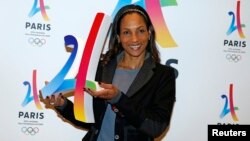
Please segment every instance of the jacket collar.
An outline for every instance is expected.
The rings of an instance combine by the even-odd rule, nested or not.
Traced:
[[[153,57],[147,56],[145,60],[143,65],[138,73],[138,74],[135,79],[132,83],[128,90],[126,95],[130,97],[131,96],[133,95],[142,87],[149,81],[152,76],[154,72],[153,71],[153,67],[154,69],[156,64],[152,58]],[[117,65],[118,64],[119,56],[115,59],[114,59],[108,64],[104,67],[103,72],[102,78],[104,82],[108,83],[112,83],[112,82]]]

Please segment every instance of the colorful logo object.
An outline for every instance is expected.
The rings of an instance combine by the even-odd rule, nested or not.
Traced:
[[[84,94],[83,88],[86,87],[96,90],[97,86],[96,82],[90,80],[95,80],[95,75],[101,53],[107,36],[110,28],[111,22],[111,17],[107,16],[102,13],[97,13],[89,34],[88,38],[86,42],[85,47],[83,47],[81,39],[77,38],[73,36],[69,35],[64,38],[65,41],[66,51],[71,53],[67,61],[63,67],[58,73],[51,81],[47,82],[45,86],[40,90],[43,98],[44,98],[53,94],[63,93],[65,92],[67,93],[73,91],[74,93],[74,110],[75,118],[80,121],[87,122],[94,122],[92,98],[89,94]],[[36,102],[38,99],[38,94],[36,86],[36,69],[33,72],[33,95],[36,105],[40,105],[39,101]],[[30,97],[31,93],[31,85],[25,80],[25,84],[29,86],[25,99],[23,103],[23,106],[27,105],[33,98]]]
[[[33,100],[34,100],[35,104],[37,108],[38,109],[42,109],[42,106],[41,105],[38,97],[37,84],[36,85],[37,79],[36,81],[37,77],[36,78],[37,71],[35,70],[33,70],[32,77],[32,84],[29,83],[31,82],[25,81],[24,80],[23,84],[28,87],[25,99],[24,100],[22,103],[22,105],[23,107],[27,105],[27,104]],[[30,95],[33,93],[33,96]]]
[[[229,91],[229,99],[224,93],[221,97],[225,100],[225,102],[224,106],[220,115],[220,118],[222,118],[228,114],[230,111],[233,120],[236,121],[238,121],[237,114],[236,116],[235,110],[238,110],[238,107],[234,107],[233,98],[233,84],[230,84]],[[228,107],[229,104],[229,109]]]
[[[173,38],[172,37],[165,22],[162,10],[161,11],[161,7],[170,6],[176,6],[177,4],[176,0],[139,0],[134,4],[137,4],[143,7],[148,13],[151,19],[156,31],[156,40],[160,46],[164,48],[173,47],[177,47],[177,45]],[[114,17],[118,10],[123,6],[132,3],[132,0],[119,0],[112,14],[112,17]]]
[[[28,16],[31,17],[32,17],[39,12],[41,12],[42,16],[45,21],[49,21],[48,14],[47,16],[46,9],[49,9],[49,6],[45,6],[44,3],[44,1],[43,0],[39,0],[39,8],[38,5],[38,0],[34,0],[34,1],[31,11],[30,11]]]
[[[229,35],[236,30],[238,31],[240,38],[245,38],[245,36],[242,29],[243,28],[245,27],[245,24],[241,24],[240,13],[240,1],[237,1],[236,14],[233,12],[232,11],[228,12],[229,16],[232,16],[232,20],[228,30],[227,33],[227,35]]]

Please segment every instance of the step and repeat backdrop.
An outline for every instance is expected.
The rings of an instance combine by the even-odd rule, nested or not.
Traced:
[[[72,62],[71,58],[73,53],[72,49],[65,48],[65,44],[74,45],[78,44],[79,53],[85,47],[90,32],[97,13],[101,13],[111,20],[119,8],[128,4],[135,3],[144,7],[149,13],[157,33],[157,44],[161,54],[162,64],[174,67],[176,74],[176,101],[170,126],[166,132],[155,140],[170,141],[180,141],[184,140],[197,141],[207,141],[208,124],[235,125],[250,124],[250,74],[250,8],[250,0],[144,0],[70,0],[10,0],[1,2],[0,15],[2,19],[0,23],[1,44],[0,51],[0,92],[1,96],[0,141],[51,141],[55,140],[62,141],[80,141],[87,131],[73,126],[58,115],[51,109],[47,109],[39,99],[39,91],[50,84],[59,89],[64,80],[72,80],[79,71],[78,67],[81,62],[81,55]],[[74,94],[69,97],[74,102]],[[106,43],[98,43],[103,44],[105,52]],[[101,27],[100,31],[108,32]],[[76,64],[69,67],[69,63]],[[105,32],[102,36],[108,36]],[[74,40],[69,40],[67,36]]]

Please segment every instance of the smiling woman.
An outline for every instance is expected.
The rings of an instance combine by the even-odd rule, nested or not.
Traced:
[[[159,52],[156,46],[155,39],[155,30],[146,11],[141,7],[137,5],[128,5],[123,7],[119,10],[114,18],[111,30],[109,44],[107,52],[103,55],[99,62],[95,80],[99,82],[100,90],[96,90],[89,88],[82,89],[93,97],[93,106],[95,119],[96,123],[84,123],[77,120],[74,116],[73,107],[73,103],[69,100],[62,96],[57,97],[57,101],[51,97],[47,97],[48,104],[52,102],[56,105],[55,108],[62,116],[70,121],[75,125],[88,129],[88,133],[83,138],[84,141],[109,141],[113,140],[132,141],[152,141],[161,135],[169,125],[173,108],[175,101],[175,76],[173,68],[160,64]]]
[[[144,57],[145,59],[146,49],[147,45],[150,38],[150,33],[147,28],[144,20],[142,16],[137,14],[138,13],[134,13],[124,16],[124,17],[121,21],[120,32],[118,36],[117,34],[117,37],[123,47],[124,51],[125,49],[124,56],[118,64],[118,69],[119,67],[123,68],[127,68],[132,69],[139,68],[143,65]]]

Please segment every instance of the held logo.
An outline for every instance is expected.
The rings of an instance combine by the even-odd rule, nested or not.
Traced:
[[[172,37],[166,24],[164,19],[163,12],[162,13],[161,7],[170,6],[177,6],[177,4],[176,0],[136,0],[138,1],[134,3],[141,6],[148,12],[148,13],[152,21],[152,23],[154,26],[156,34],[156,40],[158,43],[162,48],[177,47],[177,45],[176,43]],[[129,4],[131,4],[131,0],[119,0],[112,14],[112,17],[115,17],[114,16],[119,9],[123,6]]]
[[[238,119],[235,111],[238,110],[239,110],[239,108],[234,106],[233,97],[233,84],[230,84],[229,89],[229,97],[226,97],[228,96],[224,94],[220,97],[223,99],[224,99],[224,106],[220,115],[220,118],[224,118],[226,115],[230,113],[233,120],[234,121],[238,121]]]
[[[96,71],[100,56],[102,51],[102,47],[104,46],[106,38],[108,35],[111,23],[111,18],[103,13],[97,13],[93,23],[88,37],[86,41],[85,46],[80,38],[75,37],[71,35],[64,36],[65,46],[66,52],[70,53],[69,57],[65,64],[60,71],[56,74],[54,78],[49,81],[45,81],[45,86],[39,90],[37,87],[37,69],[33,70],[32,78],[32,82],[24,81],[23,84],[27,86],[27,91],[26,96],[22,104],[23,108],[34,99],[37,109],[42,109],[39,99],[38,95],[39,91],[41,95],[44,98],[53,94],[57,94],[61,93],[63,94],[71,92],[75,93],[74,94],[74,114],[77,120],[88,122],[94,122],[92,98],[89,94],[84,94],[83,88],[86,87],[94,89],[94,90],[99,89],[97,83],[94,81],[95,77],[95,71]]]
[[[228,12],[229,16],[233,17],[232,18],[232,19],[231,23],[227,32],[227,35],[229,35],[235,31],[237,30],[240,37],[240,38],[244,39],[245,37],[245,36],[242,29],[243,28],[245,27],[245,24],[241,24],[241,20],[240,15],[241,17],[240,10],[240,1],[237,1],[236,12],[236,14],[233,12],[232,11]]]
[[[39,4],[38,5],[38,0],[34,0],[34,1],[31,11],[30,11],[28,16],[31,17],[33,17],[35,14],[40,13],[41,13],[42,16],[45,21],[49,21],[49,18],[46,12],[46,9],[49,9],[49,6],[45,5],[44,4],[44,0],[39,0]]]

